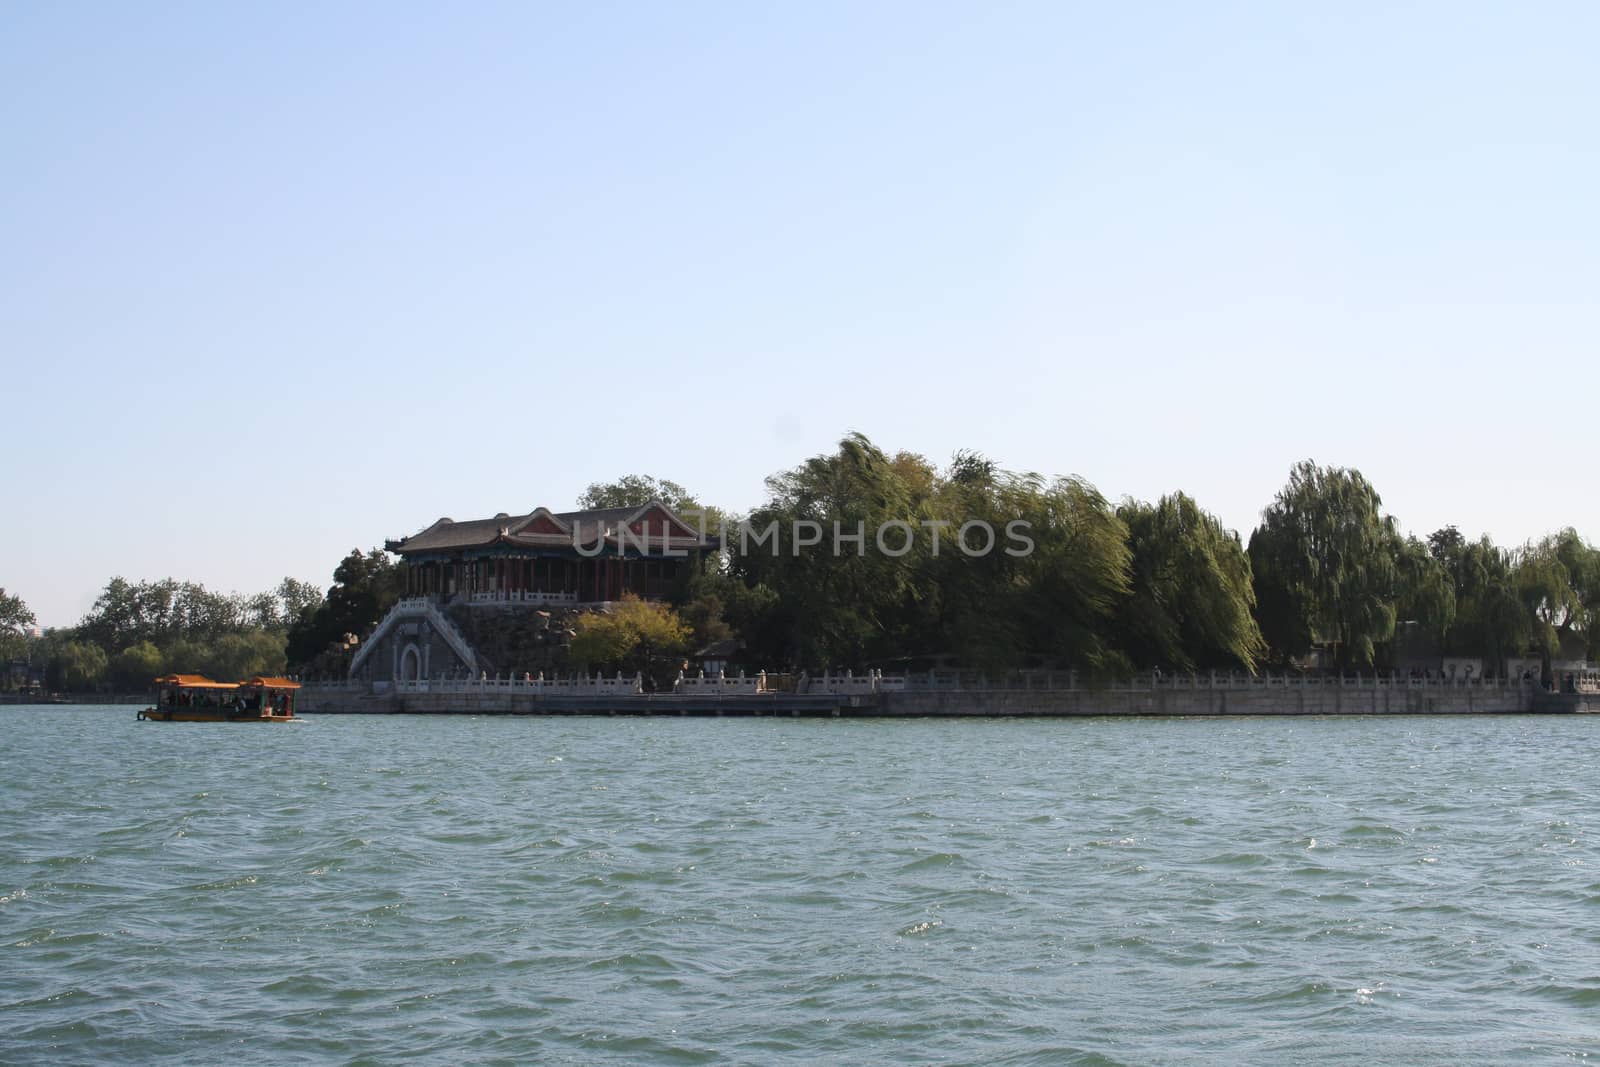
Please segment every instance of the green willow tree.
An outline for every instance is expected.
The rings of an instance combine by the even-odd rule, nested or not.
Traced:
[[[1581,608],[1581,620],[1576,620],[1573,629],[1581,632],[1586,645],[1587,658],[1591,660],[1600,659],[1600,549],[1585,543],[1574,529],[1566,528],[1557,535],[1557,553],[1566,566],[1571,584]]]
[[[1511,554],[1496,547],[1487,536],[1469,543],[1453,525],[1433,532],[1427,539],[1429,553],[1438,564],[1450,586],[1454,605],[1453,615],[1444,635],[1443,651],[1451,655],[1482,658],[1496,674],[1507,657],[1523,655],[1532,636],[1517,596],[1513,574],[1515,567]]]
[[[47,674],[47,680],[51,689],[84,692],[100,689],[105,682],[109,667],[109,657],[98,645],[85,641],[69,640],[61,646],[58,656],[52,659]]]
[[[1128,530],[1132,575],[1131,592],[1117,613],[1117,641],[1137,666],[1186,670],[1228,668],[1252,672],[1267,648],[1253,612],[1256,604],[1250,562],[1237,535],[1181,492],[1163,498],[1155,505],[1127,500],[1116,512]]]
[[[1009,473],[978,452],[958,452],[942,475],[920,458],[901,453],[892,464],[906,486],[916,522],[941,524],[943,545],[939,555],[933,555],[931,538],[916,561],[915,594],[908,599],[919,649],[947,653],[965,666],[997,671],[1023,665],[1035,644],[1027,630],[1029,584],[1027,559],[1004,552],[1006,526],[1028,509],[1039,510],[1044,483],[1038,476]],[[972,543],[979,546],[987,537],[985,527],[999,539],[996,549],[973,557],[961,549],[962,525],[980,523],[969,528]]]
[[[1306,653],[1316,641],[1332,644],[1339,668],[1374,665],[1379,644],[1391,640],[1395,632],[1399,534],[1393,519],[1380,513],[1381,497],[1359,472],[1340,468],[1324,468],[1306,460],[1292,468],[1289,481],[1263,513],[1261,525],[1252,533],[1249,548],[1262,631],[1275,658],[1281,662]]]
[[[1547,673],[1553,659],[1593,654],[1600,619],[1600,553],[1586,543],[1570,528],[1526,546],[1517,556],[1512,578],[1529,634],[1529,646],[1540,655]]]
[[[1446,653],[1484,659],[1488,671],[1499,671],[1506,660],[1536,655],[1547,673],[1554,658],[1593,657],[1600,652],[1600,552],[1569,528],[1515,550],[1499,549],[1487,536],[1470,543],[1453,527],[1446,527],[1428,536],[1428,549],[1453,591],[1455,610],[1444,641]]]
[[[997,670],[1021,666],[1079,666],[1108,673],[1126,669],[1128,662],[1110,640],[1110,622],[1129,591],[1127,530],[1102,495],[1081,478],[1046,479],[1007,472],[977,453],[959,453],[942,475],[922,458],[902,452],[891,458],[864,436],[850,435],[835,450],[768,479],[769,501],[747,518],[751,543],[732,553],[731,574],[749,588],[770,591],[770,610],[758,625],[763,641],[745,640],[753,652],[793,666],[865,666],[884,663],[940,660]],[[794,545],[797,525],[808,545]]]
[[[108,665],[107,678],[113,688],[122,692],[139,692],[150,688],[152,679],[166,672],[167,656],[160,648],[146,640],[129,646],[111,658]],[[198,665],[185,665],[184,670],[203,673]]]
[[[1035,549],[1020,560],[1017,577],[1023,588],[1019,600],[1018,632],[1025,638],[1029,661],[1045,667],[1084,667],[1097,674],[1126,673],[1131,661],[1111,641],[1112,624],[1119,604],[1130,592],[1131,553],[1127,541],[1127,529],[1103,495],[1088,482],[1074,477],[1044,481],[1033,477],[1022,479],[1011,505],[1028,526]]]
[[[911,642],[909,605],[915,602],[916,545],[906,555],[894,556],[878,551],[875,544],[850,545],[836,557],[833,550],[835,525],[847,537],[862,532],[869,543],[882,523],[907,520],[912,508],[906,485],[887,456],[863,435],[845,437],[834,454],[813,457],[795,469],[767,478],[768,502],[747,517],[747,530],[729,533],[743,542],[732,546],[731,571],[749,587],[765,587],[777,594],[768,601],[768,614],[758,622],[758,631],[784,647],[763,648],[751,641],[752,648],[785,663],[817,666],[855,665],[896,655]],[[802,547],[794,542],[798,523],[801,539],[816,542]]]
[[[1446,642],[1457,613],[1457,590],[1446,567],[1431,552],[1428,544],[1413,536],[1396,542],[1396,613],[1398,620],[1415,623],[1425,634],[1442,644]]]

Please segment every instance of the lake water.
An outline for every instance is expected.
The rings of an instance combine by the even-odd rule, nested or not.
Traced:
[[[0,709],[0,1062],[542,1063],[559,1064],[1562,1062],[1600,1056],[1600,839],[1596,831],[1598,717],[909,721],[316,716],[292,727],[135,723],[133,707]]]

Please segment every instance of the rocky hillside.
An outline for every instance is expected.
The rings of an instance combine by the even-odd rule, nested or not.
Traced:
[[[453,605],[448,615],[478,652],[481,670],[491,674],[544,674],[548,677],[569,674],[573,669],[569,662],[568,647],[573,631],[574,619],[584,608],[548,607],[536,610],[525,608]]]

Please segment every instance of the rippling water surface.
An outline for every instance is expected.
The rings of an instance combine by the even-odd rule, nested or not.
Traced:
[[[141,723],[125,708],[0,708],[0,1062],[154,1061],[217,1062],[863,1063],[1506,1062],[1600,1059],[1600,854],[1594,829],[1599,717],[997,721],[875,721],[364,717],[319,716],[295,727]]]

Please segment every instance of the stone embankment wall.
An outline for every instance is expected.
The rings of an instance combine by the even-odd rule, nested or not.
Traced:
[[[1574,705],[1576,700],[1536,702],[1533,686],[1378,684],[1366,679],[1365,684],[1168,686],[1057,689],[977,688],[886,691],[860,696],[767,693],[730,697],[672,695],[549,695],[498,686],[466,691],[366,693],[361,687],[308,687],[300,692],[297,709],[310,713],[750,715],[815,715],[907,717],[963,716],[996,717],[1449,714],[1501,714],[1534,711],[1569,712],[1600,709]]]
[[[1535,694],[1532,710],[1543,713],[1557,713],[1600,714],[1600,693],[1590,692],[1579,693],[1542,692]]]
[[[299,693],[296,708],[301,713],[508,715],[719,715],[736,716],[769,715],[823,716],[872,713],[861,698],[783,694],[755,694],[714,698],[677,696],[670,694],[598,695],[536,694],[525,690],[491,689],[461,692],[390,692],[378,694],[309,686]]]
[[[1017,689],[914,690],[884,693],[876,713],[886,716],[1179,716],[1429,714],[1500,714],[1533,711],[1533,688],[1522,686],[1433,686],[1429,687],[1328,685],[1324,686],[1261,686],[1130,689],[1021,690]]]
[[[350,689],[309,685],[302,688],[295,696],[295,709],[297,713],[357,713],[374,714],[397,713],[403,711],[393,695],[388,693],[376,694]]]

